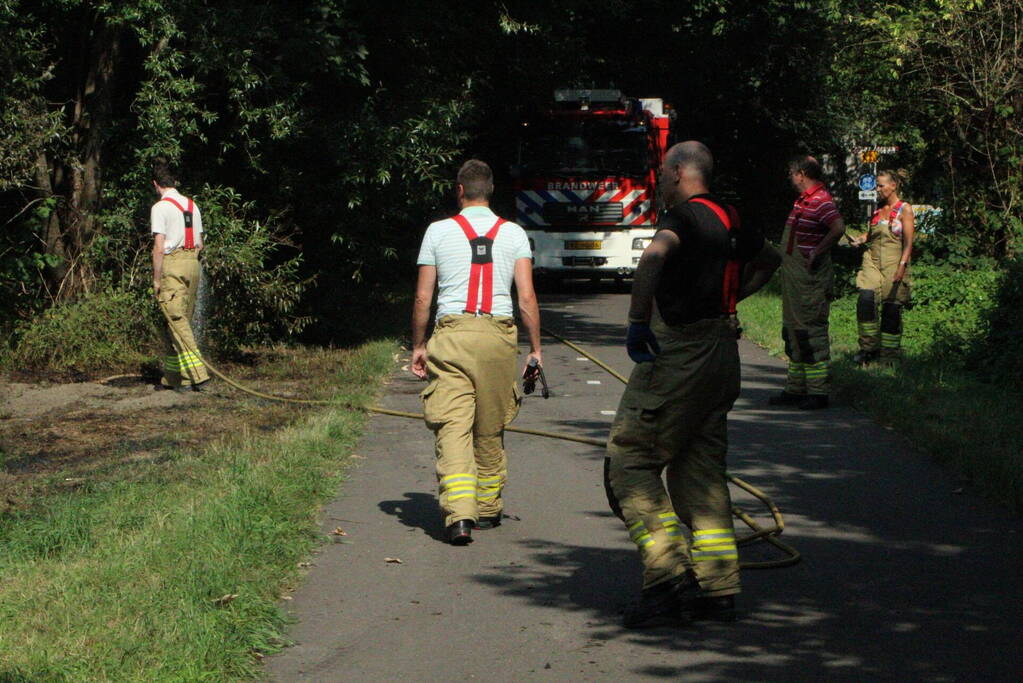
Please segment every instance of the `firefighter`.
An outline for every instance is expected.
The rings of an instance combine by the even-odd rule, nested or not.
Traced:
[[[734,619],[734,596],[740,589],[738,557],[725,469],[728,413],[739,394],[740,374],[735,303],[765,285],[781,260],[757,230],[741,225],[736,211],[707,191],[714,161],[709,150],[700,142],[690,141],[674,145],[665,156],[660,173],[660,189],[666,208],[655,236],[642,255],[634,277],[626,344],[631,359],[636,362],[612,425],[606,463],[612,508],[623,520],[644,564],[643,585],[639,600],[625,610],[624,626],[636,628],[683,617]],[[693,543],[688,544],[682,527],[690,528]]]
[[[178,179],[166,160],[158,159],[153,167],[152,181],[154,189],[160,198],[151,208],[151,231],[154,237],[152,256],[154,293],[166,321],[163,336],[164,353],[162,386],[174,390],[202,391],[210,379],[194,338],[191,322],[195,307],[200,274],[198,257],[204,246],[201,212],[192,200],[177,191]]]
[[[528,238],[522,228],[495,215],[488,206],[494,188],[491,168],[480,160],[468,160],[458,172],[456,188],[460,214],[431,224],[425,234],[418,259],[419,271],[412,318],[413,340],[411,371],[420,378],[429,378],[429,384],[422,394],[426,425],[434,432],[440,507],[445,515],[446,540],[454,545],[470,544],[472,529],[488,529],[500,525],[503,507],[502,493],[507,477],[506,457],[503,445],[503,429],[516,416],[520,400],[516,384],[517,329],[513,319],[511,284],[515,284],[522,321],[531,344],[526,366],[533,359],[542,365],[539,311],[532,280],[532,260]],[[438,291],[436,321],[432,337],[426,341],[430,307],[436,285]]]
[[[883,171],[877,175],[877,189],[881,205],[874,214],[865,234],[853,240],[855,245],[866,245],[856,283],[859,294],[857,305],[857,317],[859,336],[859,351],[853,359],[860,364],[867,364],[880,358],[888,362],[898,359],[901,349],[902,321],[902,309],[910,303],[910,283],[908,267],[912,256],[915,222],[912,206],[898,198],[905,174],[895,171]],[[878,304],[881,308],[880,323],[878,323]]]
[[[772,405],[793,404],[806,410],[827,408],[829,404],[830,372],[829,309],[833,291],[833,268],[830,251],[844,232],[844,222],[831,196],[824,186],[822,167],[812,156],[797,156],[790,161],[788,167],[790,181],[799,194],[787,219],[782,238],[782,281],[783,321],[782,334],[789,363],[786,383],[783,391],[769,400]]]

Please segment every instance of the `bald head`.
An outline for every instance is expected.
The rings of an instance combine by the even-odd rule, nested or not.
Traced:
[[[699,174],[705,183],[709,183],[713,170],[713,157],[709,149],[702,143],[692,140],[676,144],[666,152],[665,164],[672,168],[681,167],[685,170]]]
[[[713,170],[713,157],[709,149],[702,143],[691,140],[674,145],[667,151],[661,168],[661,190],[663,199],[669,207],[691,196],[706,192]]]

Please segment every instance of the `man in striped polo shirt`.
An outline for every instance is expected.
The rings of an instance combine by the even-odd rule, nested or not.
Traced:
[[[787,219],[781,243],[783,255],[781,274],[783,302],[783,320],[782,335],[789,360],[787,380],[784,391],[769,400],[772,405],[792,404],[806,410],[826,408],[829,402],[830,374],[829,311],[834,276],[830,250],[845,231],[844,222],[830,194],[824,187],[822,167],[813,157],[802,155],[792,159],[788,166],[790,180],[799,194]]]
[[[502,492],[508,475],[503,440],[504,427],[517,415],[519,400],[516,393],[517,330],[513,317],[511,287],[514,281],[521,315],[531,349],[526,361],[541,360],[539,311],[532,280],[532,259],[528,238],[520,226],[497,217],[488,206],[494,188],[492,170],[481,160],[469,160],[459,169],[456,188],[460,210],[457,216],[432,223],[426,231],[418,258],[419,272],[413,312],[413,347],[411,372],[431,381],[422,394],[426,424],[435,434],[440,507],[445,514],[446,538],[453,545],[468,545],[473,529],[488,529],[500,525],[503,507]],[[432,337],[426,341],[431,301],[436,287],[438,291],[436,322]]]

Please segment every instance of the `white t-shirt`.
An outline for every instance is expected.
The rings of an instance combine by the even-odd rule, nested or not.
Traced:
[[[428,225],[416,264],[435,266],[437,270],[438,290],[438,319],[450,314],[460,314],[465,311],[470,277],[472,254],[469,242],[464,232],[455,220],[448,218]],[[505,222],[501,226],[495,239],[492,252],[493,264],[493,284],[491,314],[509,316],[514,313],[510,291],[514,278],[514,264],[519,259],[532,257],[527,235],[520,226],[512,222]],[[459,214],[466,218],[477,235],[483,235],[491,230],[498,218],[489,208],[476,206],[463,209]],[[477,298],[477,307],[482,303],[482,278]]]
[[[165,235],[164,253],[169,254],[173,251],[183,246],[185,239],[185,225],[182,211],[170,202],[162,200],[162,198],[169,198],[173,199],[184,208],[188,208],[188,198],[183,196],[176,189],[171,188],[163,194],[161,200],[155,203],[151,209],[151,233]],[[203,232],[201,215],[198,207],[193,203],[193,239],[197,245],[203,242],[199,236]]]

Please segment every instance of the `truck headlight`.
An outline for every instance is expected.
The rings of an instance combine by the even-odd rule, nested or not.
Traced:
[[[647,238],[634,238],[632,245],[632,249],[637,250],[644,250],[649,244],[651,240]]]

